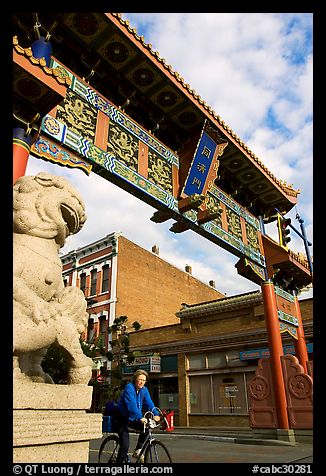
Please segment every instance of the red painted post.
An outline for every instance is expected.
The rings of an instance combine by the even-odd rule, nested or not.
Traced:
[[[21,128],[14,128],[13,131],[13,185],[20,177],[25,175],[29,154],[31,146],[34,143],[38,136],[38,133],[30,134],[26,135],[25,129]]]
[[[296,309],[296,315],[298,320],[298,324],[297,333],[298,339],[295,339],[295,354],[303,368],[305,373],[308,373],[307,370],[308,354],[305,339],[302,320],[301,312],[298,297],[294,295],[294,301]]]
[[[275,401],[278,419],[278,425],[280,429],[289,429],[289,423],[287,409],[287,402],[283,375],[281,357],[283,354],[283,348],[278,317],[275,293],[273,283],[268,280],[261,285],[262,291],[266,323],[266,327],[269,344],[270,358],[273,381],[274,385]]]

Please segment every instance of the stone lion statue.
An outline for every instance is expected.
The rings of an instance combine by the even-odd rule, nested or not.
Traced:
[[[83,293],[78,287],[64,286],[59,249],[63,247],[67,236],[79,232],[86,220],[84,202],[77,191],[62,177],[42,172],[34,176],[24,176],[18,179],[13,188],[13,243],[14,255],[13,278],[13,307],[14,379],[32,380],[38,382],[53,383],[51,377],[42,370],[41,362],[49,346],[55,342],[65,350],[70,363],[69,383],[87,384],[91,376],[92,360],[83,354],[79,341],[80,335],[84,330],[88,316],[86,309],[87,304]]]

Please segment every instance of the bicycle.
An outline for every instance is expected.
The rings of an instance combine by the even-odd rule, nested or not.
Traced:
[[[154,428],[162,425],[162,421],[157,424],[153,418],[154,414],[149,411],[144,414],[144,417],[148,420],[144,425],[144,432],[147,428],[148,434],[134,463],[141,463],[143,458],[145,463],[172,463],[172,460],[169,451],[164,444],[154,436],[152,432]],[[107,463],[112,464],[116,463],[117,456],[120,445],[118,435],[112,433],[105,437],[100,446],[98,460],[99,463]],[[130,459],[127,457],[126,463],[131,463]],[[158,408],[164,421],[165,417]]]

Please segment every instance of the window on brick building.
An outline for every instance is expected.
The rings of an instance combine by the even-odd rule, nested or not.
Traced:
[[[215,413],[222,414],[241,414],[248,413],[245,374],[243,373],[236,373],[229,376],[221,375],[213,375],[214,403],[214,407]]]
[[[223,352],[211,352],[207,354],[207,360],[208,368],[221,368],[225,367],[226,363],[225,353]]]
[[[109,283],[110,273],[109,275],[110,269],[109,265],[104,265],[102,269],[102,292],[106,292],[109,291]]]
[[[252,376],[251,371],[248,376],[246,373],[218,374],[190,376],[189,381],[190,390],[189,394],[190,404],[190,414],[217,414],[221,415],[238,414],[248,414],[247,382]]]
[[[213,403],[211,387],[211,375],[206,376],[193,376],[189,378],[190,388],[190,392],[189,396],[190,400],[190,413],[213,413]]]
[[[105,315],[101,315],[99,318],[99,330],[100,334],[106,335],[107,329],[107,324],[106,317]]]
[[[98,346],[102,348],[106,348],[107,346],[107,326],[108,322],[105,315],[100,315],[98,320],[99,322],[98,327],[99,325],[99,335],[98,333],[99,338],[98,342]]]
[[[202,369],[206,368],[206,358],[205,354],[190,354],[188,356],[189,370]]]
[[[213,352],[187,354],[188,362],[190,413],[195,414],[237,414],[239,415],[248,414],[248,405],[247,386],[248,378],[252,377],[252,372],[247,370],[244,372],[234,370],[237,367],[248,366],[248,363],[240,360],[238,350],[228,350]]]
[[[91,271],[91,287],[90,294],[91,296],[96,295],[97,277],[97,270],[95,269]]]
[[[80,288],[83,292],[85,295],[86,285],[86,273],[82,273],[80,276]]]
[[[93,340],[95,332],[94,325],[94,320],[93,318],[89,318],[88,322],[87,331],[87,340],[89,343]]]

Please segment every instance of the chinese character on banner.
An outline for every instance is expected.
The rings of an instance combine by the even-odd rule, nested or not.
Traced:
[[[194,155],[183,190],[183,194],[190,196],[196,194],[206,194],[209,187],[208,184],[213,184],[215,178],[216,178],[219,162],[217,158],[222,155],[224,150],[228,143],[224,141],[222,137],[217,135],[213,129],[209,126],[206,120],[200,137]]]

